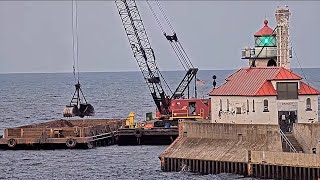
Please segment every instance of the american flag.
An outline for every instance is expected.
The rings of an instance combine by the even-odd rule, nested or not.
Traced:
[[[203,80],[199,80],[201,79],[196,78],[196,85],[197,85],[201,86],[205,84],[205,81]]]

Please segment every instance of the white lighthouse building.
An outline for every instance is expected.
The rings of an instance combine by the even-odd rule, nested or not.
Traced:
[[[318,121],[318,99],[319,91],[302,81],[302,77],[294,73],[290,69],[290,62],[291,52],[289,46],[289,34],[288,30],[289,24],[289,9],[286,7],[276,9],[276,14],[277,26],[273,29],[268,26],[268,21],[264,20],[264,25],[259,31],[254,34],[255,48],[247,48],[242,51],[242,59],[248,59],[249,67],[243,67],[225,79],[225,83],[214,89],[208,94],[211,96],[211,121],[214,123],[228,123],[251,124],[279,124],[284,131],[288,131],[292,127],[293,123],[313,123]]]

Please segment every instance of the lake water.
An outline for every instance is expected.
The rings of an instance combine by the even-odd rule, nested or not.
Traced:
[[[159,155],[167,146],[109,146],[86,150],[65,150],[5,151],[0,151],[0,179],[235,179],[240,177],[230,174],[209,175],[203,176],[185,172],[168,173],[160,171]],[[63,73],[33,74],[0,74],[0,135],[5,128],[41,122],[62,118],[62,111],[65,105],[69,103],[74,90],[74,79],[72,73]],[[95,118],[107,118],[111,119],[126,118],[130,112],[134,112],[138,121],[144,120],[146,112],[155,112],[155,106],[148,89],[144,82],[140,72],[103,72],[99,73],[80,73],[80,81],[87,101],[95,107],[96,114]],[[212,75],[217,75],[217,85],[224,83],[224,79],[234,71],[230,70],[208,70],[198,72],[198,78],[207,82],[202,86],[198,86],[198,97],[205,97],[212,88]],[[305,76],[308,82],[320,90],[320,78],[319,69],[303,69],[304,74],[300,69],[294,69],[295,72]],[[177,86],[184,74],[183,72],[162,72],[172,90]]]

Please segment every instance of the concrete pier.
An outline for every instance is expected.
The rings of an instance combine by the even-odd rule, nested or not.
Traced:
[[[162,171],[187,171],[205,174],[232,173],[239,174],[245,176],[251,176],[261,178],[286,179],[318,179],[320,176],[320,158],[319,154],[292,152],[284,152],[283,145],[283,138],[280,132],[279,126],[275,125],[227,124],[209,123],[183,122],[179,126],[179,136],[160,156]],[[299,143],[301,143],[301,138],[299,139],[297,135],[299,129],[299,135],[306,138],[305,134],[312,134],[310,129],[316,130],[318,125],[306,128],[307,125],[303,125],[297,124],[293,133]],[[315,144],[308,147],[302,145],[304,152],[311,152],[308,148],[315,146]],[[315,135],[315,139],[320,138]]]

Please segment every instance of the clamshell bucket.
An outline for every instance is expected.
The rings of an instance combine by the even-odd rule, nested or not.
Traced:
[[[80,115],[79,115],[80,117],[89,116],[94,116],[95,114],[94,107],[90,104],[80,104],[80,108],[79,109]]]
[[[80,113],[78,107],[75,105],[68,105],[64,108],[63,112],[63,116],[66,117],[72,117],[79,116]]]

